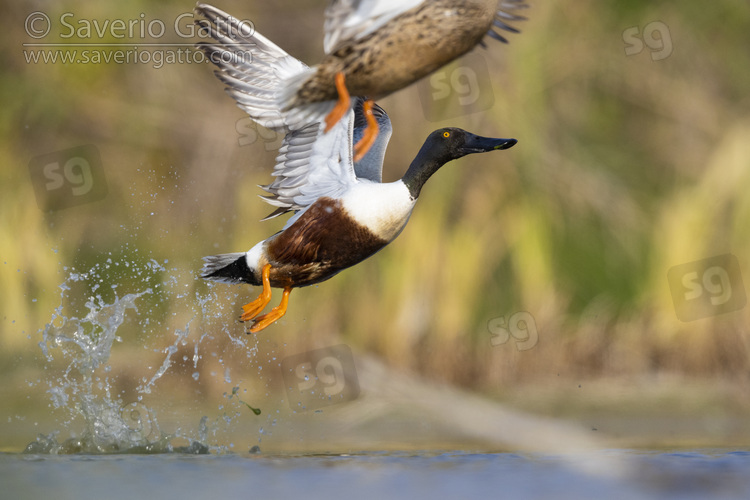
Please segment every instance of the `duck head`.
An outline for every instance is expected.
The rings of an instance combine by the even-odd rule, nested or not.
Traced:
[[[508,149],[517,143],[517,139],[491,138],[479,136],[458,128],[443,128],[433,132],[428,136],[419,152],[402,179],[414,200],[418,197],[425,182],[441,167],[451,161],[473,153],[480,153]]]

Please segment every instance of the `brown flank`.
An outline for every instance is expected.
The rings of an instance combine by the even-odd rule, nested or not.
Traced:
[[[265,256],[272,267],[270,275],[270,284],[274,287],[301,287],[325,281],[339,272],[360,262],[386,246],[388,242],[354,220],[345,210],[340,201],[327,197],[321,197],[307,209],[303,215],[288,228],[270,238],[265,247]]]

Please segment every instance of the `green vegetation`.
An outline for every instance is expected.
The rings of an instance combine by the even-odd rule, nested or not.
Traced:
[[[394,133],[384,166],[386,181],[401,176],[430,130],[455,125],[482,135],[518,138],[512,150],[467,157],[448,166],[430,180],[404,233],[379,255],[319,286],[293,291],[287,316],[248,343],[261,346],[254,359],[228,338],[245,336],[237,319],[241,305],[259,293],[256,289],[207,284],[195,279],[203,255],[244,250],[279,229],[284,221],[257,222],[272,209],[257,198],[257,184],[267,183],[279,141],[244,122],[245,116],[222,90],[209,64],[67,64],[26,64],[22,43],[33,41],[23,32],[27,6],[9,6],[12,22],[1,36],[6,40],[0,79],[0,190],[0,369],[11,381],[36,380],[39,367],[38,334],[60,304],[60,285],[72,270],[85,271],[110,259],[117,262],[97,289],[75,290],[70,308],[80,313],[89,295],[99,293],[105,301],[153,288],[138,304],[140,314],[152,318],[147,331],[123,324],[122,369],[133,373],[127,392],[146,374],[133,365],[146,359],[157,368],[174,335],[195,317],[196,297],[213,297],[201,307],[213,308],[211,321],[190,323],[192,343],[208,332],[223,366],[242,373],[248,387],[248,366],[277,366],[280,359],[311,347],[339,343],[380,356],[390,365],[490,393],[512,384],[585,377],[669,376],[719,378],[745,385],[750,364],[750,307],[690,322],[677,319],[666,273],[673,266],[727,253],[738,257],[746,290],[750,284],[750,37],[750,10],[739,1],[721,0],[706,8],[705,2],[535,2],[508,46],[491,41],[476,52],[489,68],[495,101],[491,109],[463,115],[455,100],[441,110],[446,120],[427,122],[419,96],[430,89],[425,81],[380,102],[392,118]],[[99,148],[108,189],[105,199],[48,213],[39,210],[27,165],[32,157],[86,144]],[[323,1],[285,2],[224,2],[220,8],[253,21],[259,31],[310,65],[322,54]],[[192,2],[140,2],[136,5],[73,2],[64,7],[84,19],[163,19],[168,29],[162,42],[185,42],[169,31],[176,16],[192,9]],[[538,345],[518,351],[515,337],[493,347],[488,322],[528,311],[538,333]],[[641,40],[646,26],[658,20],[669,30],[654,34],[672,43],[670,56],[654,60],[651,46],[628,57],[624,32],[636,26]],[[193,343],[179,348],[165,383],[189,396]],[[151,260],[164,266],[146,275],[129,275],[125,262],[140,270]],[[33,403],[15,395],[14,415]],[[163,352],[144,354],[140,342]],[[208,361],[197,368],[204,382]],[[261,359],[269,351],[278,359]]]

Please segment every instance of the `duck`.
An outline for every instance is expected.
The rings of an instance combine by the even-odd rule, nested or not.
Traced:
[[[274,181],[261,187],[266,193],[262,198],[276,208],[266,219],[292,212],[282,229],[243,252],[228,253],[204,257],[201,278],[212,281],[263,287],[260,296],[242,307],[241,322],[253,321],[248,333],[258,333],[285,315],[291,290],[320,283],[374,255],[394,240],[404,230],[426,181],[446,164],[467,155],[509,149],[517,143],[516,139],[483,137],[455,127],[441,128],[430,133],[402,177],[394,182],[382,182],[383,158],[393,129],[386,111],[370,99],[355,96],[352,108],[327,132],[323,118],[302,124],[299,115],[284,109],[276,98],[282,82],[308,71],[307,66],[242,22],[215,8],[206,6],[202,10],[205,18],[195,22],[214,40],[201,42],[197,45],[217,67],[216,74],[240,107],[258,124],[286,132],[272,174]],[[355,161],[354,143],[371,125],[383,129],[367,154]],[[260,314],[272,300],[272,288],[283,289],[280,303],[265,314]],[[252,59],[245,57],[252,49]]]
[[[377,101],[421,79],[484,43],[486,36],[507,44],[509,41],[500,31],[519,33],[510,23],[526,19],[514,12],[529,6],[523,0],[354,0],[332,0],[325,11],[324,56],[319,64],[280,82],[282,91],[278,93],[275,105],[284,112],[300,116],[295,122],[305,124],[325,117],[325,131],[329,131],[352,106],[350,96],[369,96]],[[361,139],[355,145],[355,159],[360,160],[375,142],[379,129],[376,124],[366,128]],[[211,10],[210,6],[198,3],[196,11],[204,15]]]

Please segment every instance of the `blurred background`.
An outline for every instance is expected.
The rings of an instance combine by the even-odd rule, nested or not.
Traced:
[[[258,198],[258,184],[268,183],[281,136],[255,126],[223,91],[211,65],[192,50],[192,2],[142,0],[126,3],[24,1],[8,5],[0,73],[0,190],[0,371],[3,375],[0,450],[21,450],[40,433],[76,434],[74,420],[82,415],[80,393],[100,391],[119,405],[136,401],[158,415],[161,431],[206,436],[216,444],[246,448],[260,442],[312,447],[325,433],[303,439],[271,428],[285,418],[321,420],[333,411],[350,424],[369,413],[350,409],[373,399],[372,380],[398,385],[401,375],[459,388],[523,411],[576,423],[616,439],[622,446],[747,445],[750,440],[750,314],[745,293],[750,274],[750,9],[740,2],[631,2],[614,5],[586,0],[575,4],[533,1],[507,46],[493,40],[425,80],[379,102],[390,115],[394,131],[383,168],[385,181],[399,179],[432,129],[454,125],[484,136],[517,138],[519,144],[508,151],[467,157],[446,166],[428,182],[407,228],[397,240],[374,257],[318,286],[294,290],[286,317],[254,338],[236,318],[260,290],[196,280],[204,255],[244,251],[281,228],[284,220],[258,222],[273,209]],[[351,349],[362,391],[352,401],[312,413],[288,411],[280,365],[289,356],[344,344]],[[321,59],[325,0],[259,2],[225,0],[215,5],[239,18],[251,20],[258,31],[309,65]],[[94,366],[87,391],[76,385],[77,353],[49,340],[67,327],[98,336],[84,317],[130,294],[141,294],[125,312],[110,355]],[[129,61],[104,60],[115,51],[130,52]],[[384,446],[377,430],[357,432]],[[125,28],[95,30],[120,18]],[[75,62],[50,59],[77,50]],[[77,43],[126,44],[83,48]],[[263,408],[256,418],[245,405]],[[60,386],[67,398],[53,399]]]

